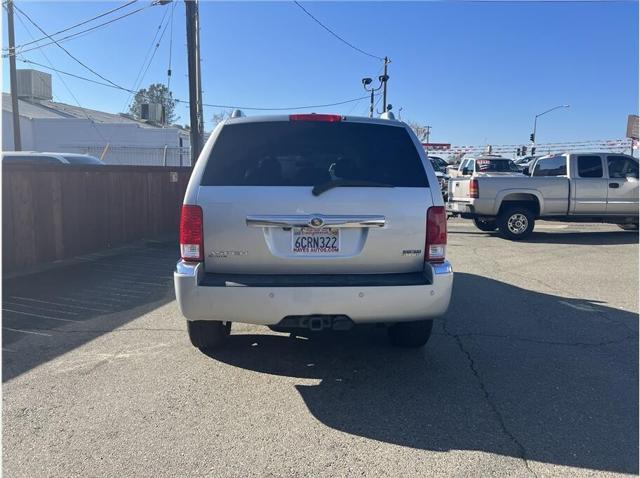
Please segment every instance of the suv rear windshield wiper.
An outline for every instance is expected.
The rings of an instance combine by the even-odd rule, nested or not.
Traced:
[[[312,193],[315,197],[333,188],[346,186],[347,187],[387,187],[391,188],[395,186],[389,184],[372,181],[362,180],[341,179],[337,179],[313,186]]]

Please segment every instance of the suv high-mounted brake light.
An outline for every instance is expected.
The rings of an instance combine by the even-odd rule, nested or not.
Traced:
[[[425,256],[425,261],[433,263],[442,263],[445,259],[447,239],[447,221],[445,208],[442,206],[435,206],[429,208],[427,212],[426,231]]]
[[[341,115],[325,114],[317,114],[314,113],[310,114],[295,114],[289,115],[289,121],[304,121],[327,122],[339,122],[343,119]]]
[[[201,207],[194,205],[183,205],[181,210],[180,231],[180,244],[181,258],[185,261],[194,262],[198,262],[202,261],[204,257],[203,244],[203,216]]]

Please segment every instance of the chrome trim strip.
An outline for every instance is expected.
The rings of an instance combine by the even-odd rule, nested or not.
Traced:
[[[432,264],[433,273],[436,275],[447,274],[449,274],[453,272],[452,266],[451,265],[448,261],[444,261],[443,263],[436,264]]]
[[[378,215],[364,215],[360,216],[350,215],[330,215],[313,214],[309,215],[250,215],[246,217],[246,224],[250,227],[275,227],[279,228],[286,227],[312,227],[311,224],[312,219],[318,218],[322,220],[322,225],[319,227],[356,228],[384,227],[386,223],[385,217]]]

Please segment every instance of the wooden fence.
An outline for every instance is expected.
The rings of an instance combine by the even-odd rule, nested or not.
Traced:
[[[187,168],[122,166],[38,166],[7,164],[2,166],[2,226],[3,276],[17,273],[45,263],[103,250],[140,239],[153,238],[174,232],[177,238],[180,208],[191,170]]]

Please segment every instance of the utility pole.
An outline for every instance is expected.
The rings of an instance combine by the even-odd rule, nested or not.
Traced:
[[[383,82],[383,112],[384,114],[387,110],[387,82],[389,78],[387,73],[387,69],[388,63],[390,63],[389,59],[385,55],[384,61],[384,65]]]
[[[426,142],[427,146],[425,148],[425,153],[428,157],[429,140],[430,138],[431,126],[425,126],[426,130],[425,137],[426,135]]]
[[[185,0],[186,14],[187,47],[188,65],[189,89],[190,129],[191,151],[191,165],[194,166],[203,147],[203,134],[204,130],[200,63],[199,7],[198,6],[198,0]]]
[[[15,54],[14,14],[13,0],[7,0],[8,37],[10,72],[10,85],[12,105],[13,126],[14,146],[15,151],[22,151],[20,128],[19,109],[17,91],[17,78]]]

